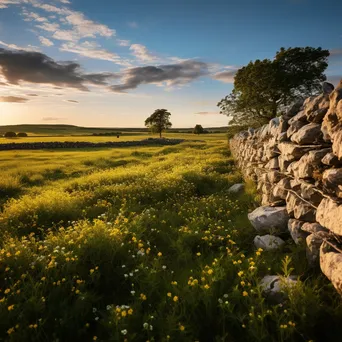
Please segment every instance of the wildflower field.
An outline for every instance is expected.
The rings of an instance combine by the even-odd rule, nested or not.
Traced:
[[[188,141],[175,146],[83,150],[29,151],[15,151],[1,152],[0,205],[1,250],[0,257],[0,340],[9,341],[203,341],[340,341],[342,334],[342,310],[340,297],[317,269],[308,269],[303,247],[297,246],[289,239],[283,250],[268,252],[254,249],[253,239],[256,234],[247,218],[247,213],[257,206],[257,198],[253,184],[247,184],[243,194],[228,193],[229,186],[242,181],[240,173],[236,170],[224,135],[218,135],[199,142]],[[287,296],[279,305],[265,300],[259,285],[261,278],[267,274],[296,275],[300,280],[295,287],[287,289]]]

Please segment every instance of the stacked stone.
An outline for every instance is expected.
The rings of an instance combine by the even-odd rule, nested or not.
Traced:
[[[286,114],[279,118],[273,119],[266,125],[258,129],[240,133],[233,138],[230,143],[233,154],[245,176],[256,181],[262,194],[262,210],[257,213],[250,213],[250,219],[253,225],[257,228],[256,220],[267,222],[269,229],[276,228],[280,231],[284,230],[284,225],[275,227],[270,217],[276,213],[282,213],[282,223],[285,208],[287,214],[286,227],[296,244],[306,241],[308,261],[313,265],[319,261],[323,273],[331,280],[338,291],[342,294],[342,254],[338,252],[342,241],[342,80],[336,90],[330,83],[323,83],[323,94],[296,103]]]

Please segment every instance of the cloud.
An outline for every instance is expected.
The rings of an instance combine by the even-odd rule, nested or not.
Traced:
[[[32,83],[45,84],[50,84],[55,86],[76,88],[83,91],[89,91],[85,84],[102,85],[106,85],[107,79],[119,77],[112,73],[100,73],[86,74],[82,72],[78,63],[70,62],[57,62],[44,54],[38,52],[12,51],[0,48],[0,75],[2,75],[8,83],[16,85],[21,81]]]
[[[43,116],[42,121],[56,121],[65,120],[65,118],[61,117],[44,117]]]
[[[232,70],[228,70],[220,72],[218,72],[211,77],[217,80],[221,81],[225,83],[234,83],[234,77],[237,71],[237,69],[230,69]]]
[[[221,113],[217,112],[212,112],[203,111],[195,113],[197,115],[218,115]]]
[[[137,22],[133,21],[131,21],[127,23],[128,26],[132,28],[138,28],[138,26]]]
[[[330,54],[330,57],[338,57],[342,56],[342,48],[339,49],[335,48],[337,49],[333,49],[329,50]]]
[[[203,62],[192,60],[187,61],[176,64],[153,66],[148,66],[132,68],[125,70],[122,74],[123,84],[114,85],[109,88],[115,92],[124,92],[127,90],[136,88],[142,84],[159,84],[164,81],[169,86],[186,84],[204,75],[208,74],[208,65]]]
[[[40,96],[37,94],[31,93],[33,94],[26,94],[26,96],[35,97]]]
[[[41,16],[34,12],[28,12],[25,8],[22,12],[23,16],[25,17],[24,21],[32,21],[43,22],[47,22],[47,19],[45,17],[41,17]]]
[[[104,60],[113,62],[121,65],[130,66],[129,62],[121,61],[120,56],[116,54],[100,48],[96,43],[88,42],[87,41],[79,45],[71,42],[69,43],[65,43],[61,45],[60,50],[77,54],[90,58]]]
[[[145,62],[149,62],[154,61],[158,58],[155,56],[150,52],[148,50],[144,45],[138,44],[132,44],[130,47],[131,52],[132,50],[132,55],[133,55],[139,60]]]
[[[24,103],[28,101],[28,99],[22,97],[12,96],[0,96],[0,102],[15,103]]]
[[[124,46],[126,47],[130,45],[130,41],[128,40],[117,39],[117,41],[120,46]]]
[[[68,102],[73,103],[77,103],[78,105],[79,102],[75,100],[65,100]]]
[[[42,36],[39,36],[39,39],[40,41],[43,46],[47,46],[49,47],[54,45],[54,43],[50,40],[49,39]]]
[[[4,42],[0,40],[0,45],[4,46],[10,49],[26,51],[39,51],[39,48],[31,45],[29,45],[26,47],[19,46],[15,44],[9,44]]]

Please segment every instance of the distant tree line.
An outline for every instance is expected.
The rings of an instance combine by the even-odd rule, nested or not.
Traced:
[[[115,132],[110,132],[98,133],[94,133],[91,135],[96,136],[118,136],[122,135],[122,132],[117,132],[113,131]]]
[[[8,138],[21,137],[26,137],[28,136],[27,133],[23,132],[15,133],[17,132],[10,131],[9,132],[5,132],[3,136],[4,137]]]

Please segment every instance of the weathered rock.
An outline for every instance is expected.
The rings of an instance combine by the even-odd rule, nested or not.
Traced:
[[[273,158],[267,163],[265,167],[268,169],[279,169],[279,166],[278,157],[274,157],[276,158]]]
[[[319,260],[320,248],[323,242],[322,238],[313,234],[310,234],[310,235],[306,237],[306,255],[308,262],[310,266],[314,266],[319,263]]]
[[[286,143],[279,143],[278,147],[281,153],[282,158],[285,160],[289,161],[298,160],[306,153],[312,150],[318,149],[320,148],[316,145],[301,146],[288,142],[284,142]]]
[[[278,237],[272,235],[266,234],[268,235],[261,236],[257,235],[254,239],[254,244],[256,248],[262,248],[262,249],[267,251],[279,249],[285,242],[285,241]]]
[[[273,303],[280,303],[284,301],[287,297],[287,291],[292,289],[297,283],[296,276],[284,277],[279,276],[275,275],[267,275],[260,281],[260,286],[267,300]]]
[[[342,236],[342,205],[340,205],[331,199],[327,198],[324,198],[318,207],[316,215],[316,221],[324,227],[328,229],[334,233]]]
[[[329,108],[330,103],[329,98],[329,96],[323,94],[316,97],[310,102],[307,104],[304,110],[306,117],[309,122],[318,123],[318,124],[322,123],[323,119]]]
[[[253,226],[258,232],[262,233],[266,233],[273,229],[284,231],[286,231],[287,227],[287,223],[289,218],[285,207],[277,207],[264,206],[256,208],[253,212],[248,214],[248,218]]]
[[[315,222],[312,223],[306,222],[302,225],[301,229],[306,232],[311,234],[316,233],[322,232],[327,233],[328,231],[328,230],[321,226],[319,223]]]
[[[342,125],[341,123],[341,127],[334,135],[332,148],[333,150],[333,152],[339,160],[341,163],[342,161]]]
[[[287,189],[290,189],[290,178],[286,177],[286,178],[281,179],[274,187],[272,192],[274,197],[278,199],[282,199],[285,200],[288,192]]]
[[[285,115],[283,116],[285,120],[288,120],[294,116],[302,109],[304,101],[305,100],[301,99],[297,101],[287,110],[287,111]]]
[[[321,131],[321,127],[319,124],[311,123],[304,126],[291,136],[291,141],[296,143],[300,145],[315,144],[320,144],[324,142],[323,137],[323,135]]]
[[[335,169],[329,169],[325,171],[324,171],[322,179],[323,184],[326,190],[331,193],[336,195],[337,197],[342,198],[342,168],[336,169],[338,168],[333,168]]]
[[[337,252],[329,246],[326,242],[323,242],[320,248],[320,267],[322,271],[332,283],[336,290],[342,295],[342,253]]]
[[[296,244],[300,244],[304,242],[307,235],[307,233],[303,232],[301,229],[302,225],[303,227],[304,222],[294,219],[290,219],[288,222],[288,229],[290,233],[292,238]]]
[[[316,209],[311,206],[311,205],[304,201],[299,197],[294,194],[289,192],[287,195],[286,200],[286,205],[287,211],[290,217],[294,217],[298,220],[310,222],[315,222]]]
[[[304,123],[304,124],[308,124],[308,123],[305,111],[303,110],[301,111],[300,111],[293,117],[288,121],[288,123],[290,126],[294,124],[298,121],[300,121]]]
[[[322,158],[321,162],[326,165],[331,166],[338,166],[342,165],[342,160],[339,160],[336,154],[329,152]],[[341,135],[341,146],[342,144],[342,133]],[[339,146],[337,146],[337,150],[339,148]],[[337,151],[335,152],[339,153]],[[341,152],[342,154],[342,151]]]
[[[238,183],[233,185],[228,189],[228,192],[233,193],[239,193],[244,191],[245,185],[242,183]]]
[[[287,131],[287,137],[290,138],[296,133],[303,127],[308,124],[305,122],[297,120],[298,121],[294,121],[289,127]]]
[[[321,170],[322,164],[321,165],[321,160],[325,154],[330,150],[328,149],[322,149],[320,150],[310,151],[306,154],[300,158],[300,160],[295,163],[292,167],[293,175],[297,178],[303,178],[301,179],[310,178],[314,178],[314,173]]]
[[[335,131],[336,127],[342,120],[342,80],[334,91],[330,95],[330,104],[329,109],[325,116],[323,120],[322,126],[322,130],[324,137],[324,139],[330,141]]]
[[[328,82],[323,82],[322,89],[323,87],[323,93],[327,95],[329,95],[334,89],[334,88],[333,84],[332,84]]]
[[[313,204],[313,205],[318,206],[321,201],[323,198],[323,196],[314,185],[307,183],[301,183],[300,189],[301,191],[301,197]]]

